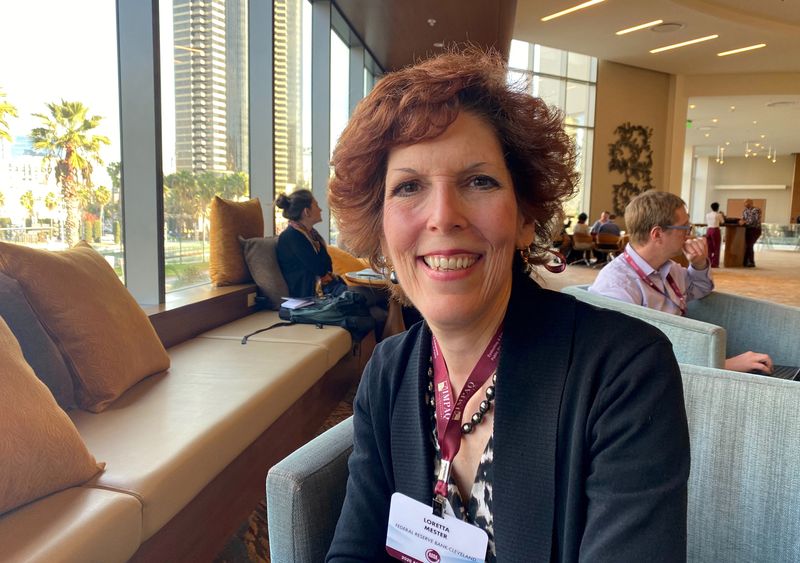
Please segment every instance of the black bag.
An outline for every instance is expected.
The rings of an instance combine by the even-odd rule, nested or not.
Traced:
[[[339,326],[351,332],[354,338],[360,339],[375,328],[375,320],[371,315],[364,296],[351,291],[346,291],[335,297],[329,296],[314,299],[314,303],[304,307],[294,309],[280,308],[278,316],[286,322],[280,322],[247,335],[242,340],[242,344],[246,344],[248,338],[255,334],[281,326],[288,326],[294,324],[313,324],[320,328],[324,325]]]

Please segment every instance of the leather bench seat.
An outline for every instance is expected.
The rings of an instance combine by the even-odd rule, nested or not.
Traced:
[[[243,451],[327,371],[330,359],[329,350],[320,344],[252,340],[243,346],[240,339],[204,337],[192,339],[169,349],[172,363],[168,373],[147,378],[129,390],[106,411],[97,415],[83,410],[69,413],[90,450],[98,460],[107,462],[106,470],[88,485],[127,493],[141,502],[141,541],[147,540],[185,506],[223,469]],[[309,337],[320,331],[311,326],[300,326]],[[333,327],[332,332],[342,332],[349,339],[347,331]]]
[[[31,503],[3,516],[0,528],[0,560],[5,562],[46,563],[57,561],[91,561],[118,562],[127,561],[136,551],[140,544],[142,504],[132,495],[107,490],[86,487],[72,487]]]
[[[349,333],[344,329],[333,326],[324,326],[320,329],[308,324],[297,324],[289,326],[281,326],[254,335],[248,338],[248,342],[270,342],[299,343],[307,345],[317,346],[326,350],[328,356],[326,369],[330,369],[343,357],[351,351],[352,339]],[[201,334],[197,338],[216,338],[233,339],[239,341],[246,335],[282,321],[276,311],[260,311]]]

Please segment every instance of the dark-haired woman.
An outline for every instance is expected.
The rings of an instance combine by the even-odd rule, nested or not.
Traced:
[[[567,295],[542,289],[528,276],[531,265],[544,264],[563,203],[574,194],[576,180],[574,149],[559,114],[507,81],[507,68],[499,56],[472,51],[445,54],[384,77],[357,107],[334,152],[329,201],[348,247],[395,273],[397,295],[414,303],[424,320],[378,345],[365,371],[354,402],[354,438],[346,496],[327,561],[389,561],[388,553],[405,553],[406,560],[432,560],[433,554],[483,549],[472,561],[685,561],[689,442],[680,375],[669,341],[652,326],[616,312],[594,308]],[[444,548],[458,530],[473,539]]]
[[[291,297],[308,297],[320,294],[337,296],[347,289],[346,284],[332,272],[332,262],[326,248],[326,243],[313,226],[322,220],[320,207],[309,190],[301,189],[288,195],[280,194],[274,204],[283,211],[283,216],[289,220],[289,225],[279,236],[277,247],[277,256],[281,271],[287,283]]]
[[[708,251],[708,255],[712,268],[718,268],[720,264],[720,260],[721,238],[720,227],[725,221],[725,215],[719,211],[719,202],[714,202],[710,204],[711,211],[706,214],[706,219],[707,227],[706,234]]]

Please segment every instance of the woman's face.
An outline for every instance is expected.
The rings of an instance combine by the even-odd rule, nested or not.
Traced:
[[[506,166],[501,147],[494,130],[481,119],[463,111],[443,134],[431,140],[392,149],[388,157],[383,215],[384,238],[382,242],[384,253],[391,261],[403,290],[431,325],[444,328],[451,325],[463,327],[467,323],[496,321],[496,315],[503,315],[510,295],[513,257],[516,248],[526,247],[533,241],[533,224],[525,222],[518,208],[510,173]]]
[[[308,221],[312,226],[322,221],[321,209],[314,197],[310,206],[306,210],[306,217]]]

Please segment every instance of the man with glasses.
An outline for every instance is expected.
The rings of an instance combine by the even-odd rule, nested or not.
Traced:
[[[690,222],[685,203],[681,198],[671,193],[650,190],[634,198],[626,207],[625,220],[630,242],[623,253],[602,269],[589,291],[601,295],[677,315],[685,315],[687,302],[707,296],[714,289],[705,237],[692,237],[693,226]],[[770,374],[773,363],[768,355],[750,352],[726,360],[725,369],[740,371],[760,370]],[[671,259],[681,252],[689,264],[687,269]]]

